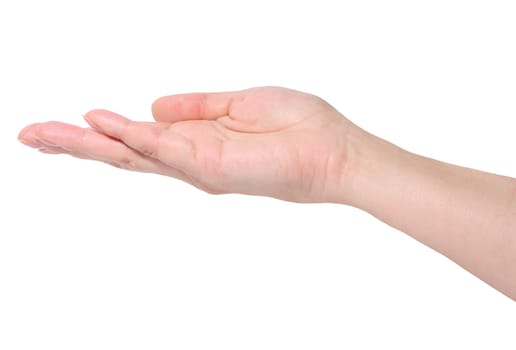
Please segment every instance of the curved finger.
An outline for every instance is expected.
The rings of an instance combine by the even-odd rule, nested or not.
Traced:
[[[86,121],[95,129],[109,136],[120,140],[128,146],[150,158],[158,160],[170,166],[184,171],[190,173],[196,169],[196,152],[194,143],[181,134],[147,123],[135,122],[117,114],[106,110],[94,110],[87,113],[85,116]]]
[[[162,174],[174,177],[184,181],[189,181],[188,176],[178,170],[167,166],[155,159],[146,157],[119,141],[109,137],[92,129],[85,129],[72,125],[59,122],[48,122],[44,123],[34,124],[23,129],[19,136],[20,141],[34,148],[40,148],[42,153],[57,154],[59,153],[68,154],[77,158],[101,161],[123,169],[144,172],[150,172]]]
[[[234,102],[243,99],[247,91],[242,91],[211,93],[193,93],[172,95],[159,98],[152,105],[152,113],[156,121],[172,122],[201,119],[215,119],[230,114],[231,107]]]

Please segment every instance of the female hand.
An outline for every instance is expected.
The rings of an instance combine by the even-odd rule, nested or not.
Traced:
[[[92,128],[87,129],[56,122],[29,125],[19,135],[21,141],[46,153],[66,153],[76,157],[102,161],[125,169],[157,173],[181,179],[211,193],[238,193],[264,195],[298,202],[333,202],[350,204],[366,211],[445,255],[516,301],[516,179],[460,167],[412,154],[358,128],[321,99],[311,95],[281,88],[267,87],[234,92],[178,95],[160,98],[153,104],[154,123],[132,121],[108,111],[94,110],[84,116]]]
[[[63,153],[79,158],[97,160],[125,169],[167,175],[187,182],[209,193],[239,193],[270,196],[286,200],[302,202],[342,202],[351,173],[352,155],[349,139],[358,129],[328,104],[318,97],[297,91],[275,87],[263,87],[233,92],[184,94],[163,97],[154,102],[152,109],[156,122],[136,122],[105,110],[92,110],[84,116],[91,128],[83,128],[58,122],[49,122],[30,125],[21,131],[19,140],[28,146],[39,148],[41,152],[54,154]]]

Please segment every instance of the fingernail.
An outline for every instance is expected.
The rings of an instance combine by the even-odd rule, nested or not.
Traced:
[[[45,139],[43,139],[37,136],[35,136],[36,141],[40,143],[41,144],[51,147],[62,147],[58,145]]]
[[[88,114],[84,114],[86,115],[83,115],[83,117],[88,124],[93,128],[99,130],[100,128],[98,126],[92,119]]]
[[[38,143],[34,142],[31,141],[21,137],[18,137],[18,141],[27,146],[34,148],[36,148],[40,146]]]
[[[39,145],[40,144],[33,140],[34,138],[33,133],[34,129],[34,125],[30,125],[22,129],[18,135],[18,141],[25,145],[35,148],[39,146]]]
[[[57,154],[61,153],[54,150],[52,150],[42,147],[37,150],[41,153],[50,154]]]

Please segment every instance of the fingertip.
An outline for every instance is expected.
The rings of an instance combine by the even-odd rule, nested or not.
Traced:
[[[83,118],[87,123],[89,125],[94,129],[98,129],[98,127],[96,123],[94,121],[94,116],[97,112],[99,110],[91,110],[89,111],[83,115]]]
[[[94,109],[89,111],[83,115],[84,119],[88,122],[100,117],[101,118],[105,116],[109,116],[110,114],[114,114],[114,113],[104,109]]]
[[[38,147],[39,145],[35,140],[35,134],[36,128],[41,124],[39,123],[35,123],[27,126],[22,129],[19,133],[17,137],[18,141],[30,147]]]
[[[155,120],[161,120],[165,119],[168,113],[167,112],[169,104],[168,100],[169,101],[170,97],[161,97],[157,99],[152,103],[151,108],[152,114]]]
[[[107,128],[114,126],[119,126],[121,122],[122,124],[130,120],[123,116],[105,109],[95,109],[89,111],[83,116],[86,122],[93,128],[97,130],[103,130]]]
[[[33,129],[36,124],[31,124],[26,126],[19,132],[18,137],[19,140],[26,138],[26,137],[31,130],[32,129]]]

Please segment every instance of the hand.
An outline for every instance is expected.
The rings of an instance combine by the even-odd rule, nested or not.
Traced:
[[[297,202],[333,202],[350,204],[366,211],[445,255],[516,301],[516,243],[515,235],[516,219],[516,179],[460,167],[412,154],[355,126],[324,101],[314,96],[287,89],[268,87],[233,92],[177,95],[160,98],[152,105],[156,122],[135,122],[105,110],[93,110],[84,117],[92,128],[82,128],[57,122],[50,122],[30,125],[20,132],[20,141],[45,153],[64,153],[80,158],[99,160],[124,169],[162,174],[180,179],[211,193],[239,193],[269,196]]]
[[[180,179],[210,193],[239,193],[270,196],[286,200],[302,202],[342,202],[342,194],[350,173],[349,165],[351,153],[347,136],[357,128],[327,103],[315,96],[292,90],[274,87],[263,87],[234,92],[186,94],[163,97],[154,102],[152,110],[156,122],[136,122],[105,110],[94,110],[87,113],[84,118],[92,128],[83,128],[58,122],[49,122],[30,125],[22,130],[19,136],[20,141],[29,146],[39,148],[41,152],[53,154],[64,153],[79,158],[97,160],[128,170],[157,173]]]

